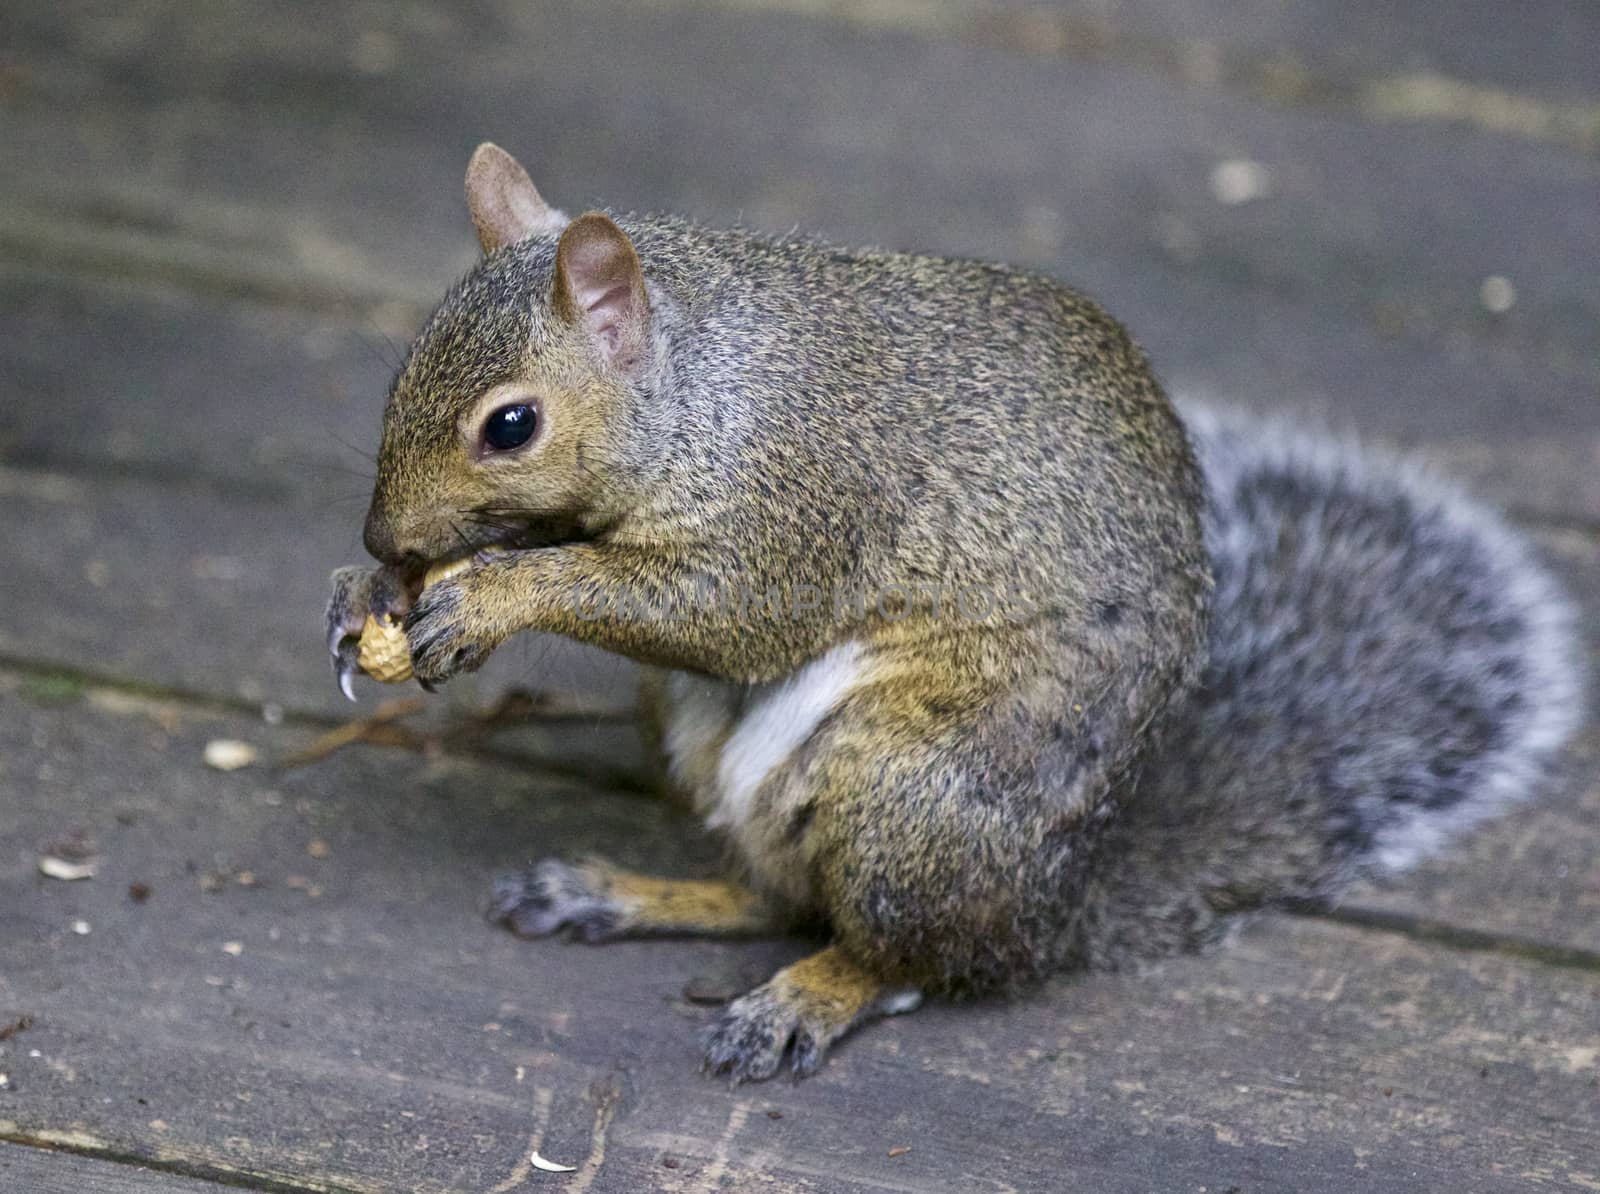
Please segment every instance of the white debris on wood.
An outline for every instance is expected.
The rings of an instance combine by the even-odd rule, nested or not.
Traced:
[[[75,862],[53,855],[42,855],[38,861],[38,870],[46,877],[64,881],[73,881],[91,878],[96,874],[97,861],[93,859]]]
[[[530,1156],[530,1163],[536,1168],[545,1172],[558,1173],[575,1172],[577,1167],[560,1164],[546,1159],[537,1151],[533,1151]]]
[[[1511,281],[1504,276],[1494,275],[1484,279],[1480,287],[1480,300],[1484,308],[1492,314],[1502,314],[1510,310],[1516,300],[1516,291]]]
[[[1270,170],[1262,163],[1246,159],[1230,159],[1217,164],[1210,174],[1210,186],[1215,199],[1226,205],[1233,206],[1263,198],[1272,192],[1272,176]]]
[[[224,771],[231,771],[250,766],[258,759],[258,753],[255,747],[245,742],[229,739],[213,739],[206,744],[203,757],[206,764],[212,768]]]

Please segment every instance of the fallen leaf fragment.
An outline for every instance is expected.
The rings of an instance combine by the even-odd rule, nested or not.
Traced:
[[[38,861],[38,870],[47,877],[65,881],[73,881],[91,878],[96,874],[97,863],[93,860],[75,862],[53,855],[42,855]]]
[[[889,1149],[887,1153],[888,1157],[892,1158],[904,1155],[911,1151],[910,1146],[898,1146]]]
[[[545,1172],[557,1173],[574,1172],[577,1167],[554,1162],[542,1157],[538,1151],[533,1151],[530,1156],[530,1162],[535,1168]]]
[[[232,771],[252,765],[258,759],[258,753],[255,747],[248,743],[230,739],[213,739],[206,744],[203,754],[204,762],[212,768],[224,771]]]

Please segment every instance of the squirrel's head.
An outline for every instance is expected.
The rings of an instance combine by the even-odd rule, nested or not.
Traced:
[[[467,202],[485,258],[449,294],[416,339],[389,394],[365,543],[372,556],[389,563],[418,563],[453,556],[493,543],[533,544],[591,534],[625,506],[624,471],[616,463],[629,452],[655,354],[650,301],[637,252],[627,234],[605,214],[591,211],[572,221],[545,202],[524,170],[508,153],[486,142],[473,155],[466,174]]]

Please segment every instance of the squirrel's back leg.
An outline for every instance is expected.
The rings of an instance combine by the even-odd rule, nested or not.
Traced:
[[[836,939],[830,948],[789,968],[726,1009],[707,1041],[706,1068],[742,1080],[770,1077],[790,1051],[796,1074],[811,1073],[835,1040],[871,1018],[916,1007],[923,993],[997,988],[1054,967],[1071,949],[1089,845],[1100,825],[1119,726],[1131,704],[1117,674],[1100,670],[1092,655],[1074,651],[1051,626],[1039,625],[992,638],[979,634],[864,644],[831,701],[794,701],[813,710],[812,729],[778,761],[743,801],[719,804],[732,838],[758,882],[827,920]],[[1078,686],[1102,699],[1071,700]],[[765,719],[759,703],[746,715]]]

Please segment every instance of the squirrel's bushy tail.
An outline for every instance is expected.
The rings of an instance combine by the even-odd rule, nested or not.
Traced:
[[[1182,410],[1208,483],[1207,540],[1215,575],[1209,661],[1199,693],[1177,712],[1159,753],[1135,780],[1101,849],[1085,924],[1088,961],[1104,965],[1204,945],[1250,910],[1279,902],[1332,899],[1356,874],[1400,870],[1453,834],[1531,792],[1581,718],[1582,676],[1570,605],[1518,536],[1493,514],[1408,462],[1362,450],[1348,441],[1185,404]]]

